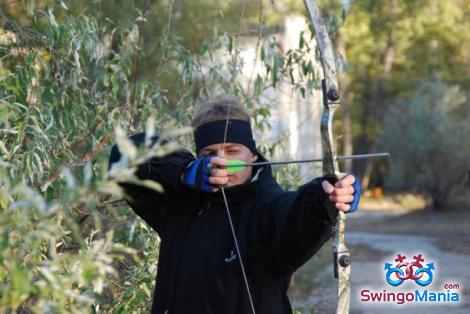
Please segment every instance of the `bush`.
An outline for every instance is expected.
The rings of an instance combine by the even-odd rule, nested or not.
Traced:
[[[100,25],[92,18],[83,15],[77,18],[63,14],[59,23],[52,9],[38,13],[31,28],[20,27],[9,21],[0,27],[1,56],[0,73],[0,271],[0,312],[66,313],[111,312],[118,311],[145,312],[151,304],[152,283],[155,278],[159,239],[141,220],[136,217],[124,202],[116,198],[120,192],[115,180],[132,180],[131,169],[150,152],[136,152],[123,164],[116,179],[110,179],[107,174],[107,161],[112,138],[125,144],[126,132],[115,127],[119,125],[130,132],[143,128],[141,121],[147,121],[150,116],[161,129],[168,125],[165,121],[176,122],[164,109],[169,105],[163,97],[156,97],[161,91],[136,78],[133,69],[139,50],[137,25],[128,30],[115,29],[111,23]],[[132,147],[122,148],[129,155]],[[151,122],[147,128],[153,129]]]
[[[470,153],[470,114],[468,103],[463,93],[456,88],[446,85],[439,78],[432,81],[420,83],[413,95],[408,99],[401,100],[394,105],[386,116],[381,142],[383,143],[385,149],[391,152],[393,162],[388,175],[387,184],[391,189],[409,190],[426,194],[431,198],[433,207],[438,210],[444,209],[450,200],[453,191],[459,186],[466,176],[468,171],[468,157]]]

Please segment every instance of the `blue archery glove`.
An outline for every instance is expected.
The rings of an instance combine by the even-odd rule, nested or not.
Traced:
[[[352,213],[356,211],[358,207],[361,195],[361,186],[358,177],[352,174],[350,174],[354,176],[355,180],[353,184],[354,192],[353,196],[353,200],[350,204],[350,210],[346,213]]]
[[[199,158],[190,163],[185,170],[183,177],[183,183],[190,186],[203,191],[208,192],[213,192],[214,186],[209,183],[210,171],[210,165],[212,157],[199,157]]]

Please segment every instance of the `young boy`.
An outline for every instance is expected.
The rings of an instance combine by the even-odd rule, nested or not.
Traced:
[[[345,212],[356,210],[359,195],[355,177],[350,175],[332,185],[328,181],[318,178],[302,186],[297,191],[285,192],[274,179],[269,166],[248,167],[235,173],[228,173],[224,167],[227,160],[236,159],[249,163],[266,160],[257,150],[253,139],[249,115],[244,107],[236,100],[223,100],[207,104],[194,115],[193,122],[197,158],[185,151],[178,151],[163,157],[155,158],[138,167],[136,174],[139,178],[155,180],[163,186],[165,192],[161,194],[145,188],[125,183],[121,183],[130,199],[128,204],[156,231],[161,239],[156,285],[151,313],[232,314],[252,313],[249,291],[257,314],[293,313],[286,292],[293,272],[315,254],[331,236],[331,230],[339,209]],[[227,217],[224,199],[219,187],[223,187],[233,223],[248,282],[249,292],[244,281],[239,259]],[[115,145],[111,151],[110,164],[119,160],[120,154]],[[144,134],[130,137],[138,145],[144,142]]]

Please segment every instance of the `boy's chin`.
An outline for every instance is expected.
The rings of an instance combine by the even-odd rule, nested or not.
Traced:
[[[226,187],[231,187],[244,184],[245,182],[238,181],[234,181],[232,182],[228,182],[226,185]]]

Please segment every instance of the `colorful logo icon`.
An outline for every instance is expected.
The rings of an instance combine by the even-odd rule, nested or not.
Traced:
[[[389,284],[393,286],[397,286],[401,285],[404,281],[410,279],[415,281],[419,285],[424,287],[428,285],[432,282],[433,278],[432,272],[435,268],[434,263],[428,263],[425,268],[421,263],[425,261],[421,254],[413,257],[415,261],[411,262],[405,262],[406,257],[399,254],[395,260],[397,263],[394,268],[391,263],[385,263],[385,267],[384,269],[386,272],[385,278]],[[396,278],[396,279],[391,278],[394,273]]]

